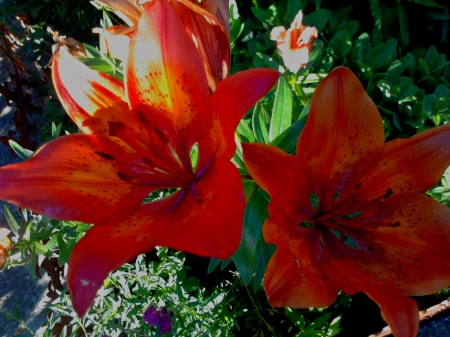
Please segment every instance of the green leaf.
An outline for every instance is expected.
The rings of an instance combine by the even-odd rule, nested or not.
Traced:
[[[294,19],[298,12],[302,9],[303,9],[303,5],[300,0],[289,0],[287,5],[286,18],[289,23],[293,22]]]
[[[275,252],[276,246],[272,244],[267,244],[261,235],[258,245],[257,252],[255,269],[254,284],[254,294],[258,291],[261,285],[265,272],[268,263],[274,252]]]
[[[208,266],[207,273],[208,274],[209,274],[215,270],[220,264],[222,261],[221,259],[213,258],[212,257]]]
[[[379,32],[381,29],[382,22],[381,17],[381,13],[380,0],[369,0],[370,8],[372,12],[373,19],[375,20],[375,27]]]
[[[345,29],[338,31],[333,37],[330,42],[329,46],[334,49],[335,52],[338,57],[344,57],[350,52],[352,45],[350,33]]]
[[[70,253],[69,254],[69,249],[64,240],[60,232],[56,236],[57,238],[59,250],[58,262],[59,266],[62,266],[68,262]]]
[[[297,141],[301,131],[306,123],[307,117],[305,116],[297,121],[286,130],[270,143],[270,144],[278,147],[282,149],[289,154],[295,154]]]
[[[4,212],[6,220],[12,231],[17,235],[19,235],[20,226],[19,225],[12,214],[7,206],[5,204],[4,208]]]
[[[265,63],[267,66],[276,71],[283,72],[285,69],[277,62],[271,57],[268,56],[260,52],[256,52],[256,55],[262,59]]]
[[[9,139],[9,144],[14,151],[24,160],[26,160],[32,157],[33,153],[33,151],[26,149],[25,149],[19,144],[13,140]]]
[[[393,38],[383,43],[378,45],[373,49],[371,57],[368,61],[368,65],[374,69],[377,69],[385,66],[396,51],[397,43],[397,39]]]
[[[269,132],[269,141],[273,140],[289,127],[292,123],[292,92],[284,76],[281,76],[278,82],[278,87],[275,96],[274,106],[273,107]]]
[[[263,106],[258,102],[255,106],[252,117],[252,125],[253,131],[255,135],[256,141],[262,143],[269,143],[269,133],[267,125],[270,120],[270,118],[267,112]]]
[[[407,1],[412,2],[421,5],[429,7],[440,8],[445,8],[434,1],[432,0],[409,0]]]
[[[407,14],[401,2],[401,0],[397,0],[397,7],[399,19],[399,23],[401,36],[402,39],[404,44],[409,44],[409,32],[408,27]]]
[[[261,236],[262,225],[267,216],[267,201],[259,189],[254,192],[247,204],[245,211],[243,223],[243,233],[240,245],[232,257],[239,273],[240,274],[245,285],[249,284],[255,271],[256,253],[257,253],[256,249],[258,241]]]
[[[315,11],[308,15],[304,15],[303,21],[305,26],[309,26],[316,27],[316,28],[319,32],[320,33],[324,28],[328,22],[329,20],[330,14],[329,16],[330,11],[326,9],[319,9]]]
[[[252,131],[250,127],[248,126],[244,120],[241,120],[238,125],[236,130],[238,134],[240,137],[241,141],[248,142],[255,142],[256,140],[255,136]]]

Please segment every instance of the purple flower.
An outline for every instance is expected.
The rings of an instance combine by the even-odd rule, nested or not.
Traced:
[[[151,306],[145,311],[143,320],[151,326],[155,326],[158,324],[158,320],[160,315],[160,313],[156,308],[155,306]]]
[[[151,306],[145,311],[143,320],[151,326],[159,326],[161,334],[162,333],[168,332],[172,330],[172,320],[170,315],[166,306],[162,306],[161,310],[157,310],[155,306]]]

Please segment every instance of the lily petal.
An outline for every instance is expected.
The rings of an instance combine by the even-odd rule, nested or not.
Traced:
[[[373,223],[368,222],[358,222],[358,217],[344,221],[342,227],[348,229],[349,233],[369,247],[372,255],[376,257],[384,256],[378,263],[384,266],[389,279],[395,282],[397,288],[403,293],[416,296],[427,295],[435,293],[446,287],[450,284],[450,276],[447,272],[450,268],[450,260],[441,258],[450,254],[450,226],[448,222],[450,211],[446,206],[424,195],[417,193],[402,193],[392,195],[383,204],[383,209],[377,219],[371,219]]]
[[[383,150],[384,142],[384,133],[382,120],[374,103],[366,93],[356,76],[348,68],[338,67],[333,70],[318,86],[311,100],[310,114],[307,123],[300,136],[297,146],[298,161],[303,167],[299,175],[305,174],[306,179],[312,183],[308,192],[316,194],[319,198],[319,209],[324,212],[335,204],[334,196],[339,193],[341,200],[346,198],[347,194],[352,193],[362,177],[376,165]]]
[[[123,83],[111,76],[92,70],[69,54],[65,49],[61,48],[58,54],[54,55],[52,71],[53,82],[59,98],[65,109],[71,118],[84,133],[118,137],[134,149],[145,147],[149,148],[152,142],[138,117],[129,110],[124,91]]]
[[[146,219],[136,219],[133,223],[120,224],[94,225],[76,245],[71,254],[69,262],[69,267],[67,280],[72,300],[73,306],[79,317],[83,317],[94,299],[97,292],[110,272],[136,257],[138,255],[154,249],[156,245],[151,234],[151,226],[145,222]],[[163,209],[159,210],[155,208],[156,213],[160,213]]]
[[[155,223],[153,231],[157,244],[199,255],[226,259],[232,255],[239,245],[242,231],[242,221],[245,205],[245,199],[240,176],[234,165],[228,159],[220,158],[214,160],[199,179],[188,189],[177,192],[177,200],[169,211],[162,217],[154,219]]]
[[[215,150],[216,156],[224,156],[230,158],[234,155],[236,149],[235,145],[234,136],[235,131],[239,122],[245,114],[264,94],[268,92],[276,82],[280,75],[278,72],[268,69],[252,69],[240,72],[227,78],[219,83],[216,91],[211,97],[212,121],[215,123],[220,122],[220,127],[223,131],[223,137],[211,137],[219,140],[220,142]],[[211,127],[211,132],[216,133],[216,127]]]
[[[216,91],[217,82],[227,77],[229,72],[231,55],[229,39],[218,19],[207,11],[202,9],[198,4],[194,4],[185,0],[180,2],[176,1],[171,2],[173,7],[178,16],[181,20],[189,36],[193,38],[195,44],[199,51],[204,63],[209,85],[212,91]]]
[[[419,316],[417,304],[414,300],[406,296],[399,290],[395,287],[395,280],[390,278],[391,274],[386,266],[371,254],[366,252],[349,247],[344,244],[332,234],[325,236],[325,247],[322,254],[321,263],[325,276],[333,281],[334,286],[340,289],[347,294],[352,295],[358,292],[364,292],[380,306],[381,312],[384,319],[388,324],[396,337],[407,337],[416,336],[419,323]]]
[[[295,170],[296,164],[296,157],[287,154],[279,148],[270,145],[253,143],[249,144],[243,143],[242,146],[245,165],[250,174],[260,188],[268,192],[273,202],[277,202],[280,211],[286,214],[293,214],[299,211],[312,216],[314,212],[311,205],[308,193],[298,193],[304,189],[305,183]]]
[[[147,128],[170,144],[179,156],[186,155],[195,142],[195,138],[202,132],[208,110],[208,104],[209,92],[203,63],[193,41],[187,34],[171,5],[166,0],[155,0],[144,5],[145,13],[141,18],[136,31],[131,37],[130,52],[125,80],[127,96],[132,110],[137,112]]]
[[[387,142],[383,154],[377,167],[363,180],[361,190],[358,191],[357,198],[361,200],[374,200],[389,193],[414,192],[424,193],[430,188],[439,182],[445,171],[450,165],[450,125],[443,125],[422,132],[408,139],[399,139]]]
[[[265,272],[264,281],[265,290],[270,304],[274,307],[308,308],[313,307],[323,307],[331,305],[335,300],[338,293],[338,289],[332,286],[334,280],[328,280],[322,275],[317,263],[317,252],[321,250],[318,239],[315,240],[317,244],[315,247],[308,245],[307,238],[304,238],[303,242],[297,241],[295,249],[287,248],[284,243],[280,241],[274,254],[271,258]],[[266,241],[269,235],[267,232],[268,227],[275,229],[276,227],[270,225],[271,221],[270,217],[264,225],[265,235]]]
[[[66,220],[74,220],[92,223],[101,222],[114,217],[120,219],[124,218],[136,211],[144,197],[156,187],[133,182],[133,177],[139,173],[135,159],[120,146],[108,138],[89,135],[77,134],[58,138],[42,146],[32,158],[22,163],[6,166],[0,169],[0,198],[55,219]],[[147,181],[151,179],[150,174],[142,173]]]

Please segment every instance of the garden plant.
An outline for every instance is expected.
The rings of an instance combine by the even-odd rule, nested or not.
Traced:
[[[46,305],[47,322],[37,333],[46,336],[368,336],[387,325],[395,337],[417,336],[424,297],[435,304],[447,298],[450,277],[450,79],[449,43],[450,7],[446,0],[349,1],[291,0],[264,1],[214,0],[111,0],[78,1],[76,7],[60,0],[9,0],[0,4],[0,55],[14,67],[9,83],[0,83],[0,94],[16,102],[18,138],[1,137],[23,161],[0,168],[0,198],[18,207],[20,219],[6,206],[5,213],[10,229],[0,229],[0,262],[3,271],[26,264],[33,276],[41,267],[51,274],[52,301]],[[40,131],[40,145],[28,141],[26,123],[31,101],[25,88],[35,88],[46,103],[41,112],[47,123]],[[375,324],[364,331],[353,328],[349,307],[362,295],[374,302],[357,310],[370,316],[375,308]]]

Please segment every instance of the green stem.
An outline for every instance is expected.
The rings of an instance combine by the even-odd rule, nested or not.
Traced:
[[[256,310],[259,316],[266,325],[269,331],[276,335],[276,333],[274,329],[268,324],[261,314],[259,310],[260,309],[259,306],[257,306],[253,299],[253,298],[250,293],[246,285],[244,283],[244,286],[252,302],[252,303]]]

